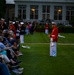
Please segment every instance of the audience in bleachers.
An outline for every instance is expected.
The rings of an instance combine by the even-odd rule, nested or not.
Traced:
[[[22,73],[23,68],[18,67],[21,65],[18,65],[22,62],[19,60],[18,61],[18,56],[23,55],[20,50],[20,36],[22,33],[22,29],[23,31],[23,33],[24,35],[25,27],[18,27],[22,25],[16,22],[9,21],[9,25],[6,24],[5,19],[1,19],[0,22],[0,75],[12,75],[10,73],[11,71],[15,73],[20,74]],[[5,73],[3,73],[4,70]],[[24,44],[24,39],[23,42]],[[6,71],[8,72],[5,72]]]
[[[1,18],[0,23],[0,75],[12,75],[9,73],[13,72],[18,74],[22,74],[23,70],[24,69],[19,67],[21,66],[19,65],[21,62],[22,61],[18,60],[18,56],[23,55],[20,50],[20,44],[23,43],[24,43],[24,34],[28,35],[29,34],[33,34],[36,28],[36,24],[34,21],[33,23],[29,22],[25,22],[21,21],[22,22],[16,21],[9,21],[9,23],[7,23],[6,24],[5,19]],[[5,73],[3,73],[4,70]],[[8,72],[5,72],[6,71]]]

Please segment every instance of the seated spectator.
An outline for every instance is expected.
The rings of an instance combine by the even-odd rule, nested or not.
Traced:
[[[11,75],[9,70],[7,66],[4,64],[0,62],[0,75]]]
[[[15,41],[13,45],[12,44],[12,48],[16,55],[19,55],[19,48],[16,41]]]
[[[3,39],[0,35],[0,53],[1,57],[3,57],[7,60],[9,59],[11,64],[14,65],[18,64],[18,62],[14,61],[12,55],[11,56],[11,51],[9,49],[13,48],[11,47],[7,47],[2,43]],[[7,57],[6,58],[6,56],[7,56]],[[8,59],[7,58],[8,56]]]

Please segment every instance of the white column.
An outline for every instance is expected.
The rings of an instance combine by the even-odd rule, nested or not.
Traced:
[[[26,8],[26,20],[30,20],[30,5],[27,5]]]
[[[42,5],[39,5],[38,12],[38,20],[42,20]]]
[[[15,4],[15,17],[18,17],[18,4]]]
[[[54,20],[54,6],[52,5],[50,5],[50,19]]]
[[[66,19],[66,6],[62,6],[62,20],[65,21]]]

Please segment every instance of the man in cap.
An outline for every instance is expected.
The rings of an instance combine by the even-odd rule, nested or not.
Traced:
[[[51,34],[49,35],[50,39],[50,56],[56,56],[57,54],[56,49],[57,49],[56,45],[57,47],[58,35],[58,29],[55,22],[52,22],[52,29],[53,27]]]

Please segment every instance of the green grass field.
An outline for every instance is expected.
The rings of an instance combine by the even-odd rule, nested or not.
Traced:
[[[25,35],[25,43],[49,43],[49,39],[48,35],[47,35],[43,33],[36,33],[33,35]],[[58,43],[74,43],[74,34],[72,33],[61,33],[59,34],[66,37],[64,38],[60,38],[58,39]]]
[[[24,67],[24,70],[23,75],[74,75],[74,45],[71,45],[71,43],[74,43],[74,34],[68,33],[61,33],[61,35],[63,35],[67,38],[59,38],[57,47],[57,57],[50,57],[49,54],[49,42],[50,38],[49,40],[48,35],[46,35],[43,33],[35,33],[32,35],[25,35],[25,43],[22,45],[26,45],[30,46],[30,49],[25,49],[21,47],[20,49],[21,51],[24,55],[19,57],[20,60],[22,60],[21,67]],[[69,45],[65,45],[61,44],[63,45],[59,44],[60,43],[67,43],[65,44],[69,43]]]

